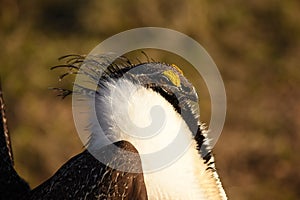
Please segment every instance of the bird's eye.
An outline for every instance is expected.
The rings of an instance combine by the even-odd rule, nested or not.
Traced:
[[[159,79],[159,82],[165,84],[170,84],[170,80],[165,76],[161,76]]]

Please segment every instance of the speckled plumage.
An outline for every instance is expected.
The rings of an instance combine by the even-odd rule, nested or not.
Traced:
[[[110,168],[107,163],[118,163],[124,165],[129,169],[134,168],[138,171],[143,171],[143,165],[139,154],[139,149],[131,141],[117,140],[113,144],[99,148],[93,148],[96,153],[105,160],[104,164],[95,158],[86,150],[67,161],[53,176],[37,187],[30,190],[27,183],[20,177],[14,169],[12,156],[5,118],[3,98],[1,97],[0,147],[1,158],[0,163],[0,199],[29,199],[33,200],[46,199],[66,199],[135,200],[158,199],[174,199],[176,193],[171,186],[172,184],[191,185],[191,191],[201,189],[201,198],[216,200],[227,199],[214,165],[214,160],[204,128],[198,119],[199,115],[190,104],[189,100],[197,101],[197,95],[193,87],[177,68],[167,64],[149,61],[145,63],[133,64],[127,59],[123,58],[112,64],[104,72],[101,67],[108,63],[100,56],[86,59],[85,63],[93,67],[84,72],[98,87],[96,92],[84,86],[79,85],[80,91],[84,93],[95,92],[99,97],[109,95],[102,91],[110,81],[124,78],[134,84],[138,84],[155,96],[160,95],[169,106],[175,117],[179,116],[186,125],[185,132],[194,140],[190,149],[193,155],[189,157],[183,157],[181,162],[164,175],[164,171],[152,177],[142,173],[125,172]],[[84,56],[71,55],[62,58],[67,60],[66,64],[53,67],[52,69],[61,67],[70,69],[59,78],[62,79],[70,74],[77,74],[79,69],[85,58]],[[193,182],[187,183],[183,179],[168,185],[168,175],[172,178],[178,177],[185,178],[186,169],[182,168],[187,160],[190,166],[195,159],[198,166],[188,167],[188,175]],[[107,120],[106,116],[101,114],[104,104],[99,105],[100,121],[111,131],[115,130]],[[180,82],[164,80],[164,74],[170,71],[180,78]],[[196,194],[189,196],[190,190],[182,189],[179,199],[195,199]],[[74,91],[66,89],[52,88],[61,92],[60,96],[65,97]],[[128,159],[127,155],[122,150],[135,153],[136,157]],[[115,145],[121,148],[111,151],[110,145]],[[159,183],[154,181],[160,180],[161,176],[165,178]],[[154,81],[159,81],[163,85],[157,85]],[[93,145],[93,134],[89,145]],[[174,177],[169,172],[177,173]],[[104,73],[98,78],[99,72]],[[139,66],[146,67],[140,70]],[[193,176],[197,177],[195,183]],[[190,133],[194,133],[193,137]],[[147,177],[147,185],[145,180]]]
[[[5,106],[2,91],[1,84],[0,87],[0,160],[0,199],[6,200],[13,199],[19,199],[26,193],[30,191],[28,184],[18,175],[14,168],[13,163],[13,159],[11,146],[6,117],[5,112]]]
[[[111,200],[147,200],[147,194],[144,182],[143,175],[138,173],[132,173],[119,171],[111,168],[100,162],[96,159],[86,150],[85,151],[72,158],[65,164],[49,179],[26,195],[25,199],[37,200],[42,199],[52,200],[61,199],[81,199],[100,200],[104,199]],[[128,160],[122,151],[118,150],[115,152],[109,152],[114,154],[115,160],[109,162],[119,162],[130,167],[141,167],[141,162],[139,158]],[[120,149],[137,153],[137,150],[129,143],[125,141],[121,141],[111,145],[117,145]],[[105,147],[96,152],[104,157],[108,155],[106,151],[110,147]]]

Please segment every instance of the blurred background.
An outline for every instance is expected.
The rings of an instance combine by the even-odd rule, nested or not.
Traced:
[[[17,171],[29,182],[31,187],[35,187],[52,175],[59,167],[71,157],[82,151],[82,144],[77,135],[72,118],[71,97],[61,101],[49,87],[70,87],[71,81],[58,82],[59,71],[49,71],[50,67],[59,64],[57,57],[71,53],[86,54],[99,43],[108,37],[128,29],[145,26],[155,26],[169,28],[185,33],[200,43],[210,54],[219,68],[225,84],[228,100],[227,117],[223,132],[214,150],[220,175],[229,198],[234,200],[277,199],[293,200],[300,198],[300,161],[299,157],[300,147],[300,103],[300,67],[298,63],[300,55],[300,2],[296,0],[281,1],[277,0],[255,0],[249,1],[227,0],[195,0],[185,1],[175,0],[171,1],[161,0],[145,1],[139,0],[63,0],[40,0],[0,0],[0,74],[7,106],[7,113]],[[209,123],[209,95],[201,95],[201,120]]]

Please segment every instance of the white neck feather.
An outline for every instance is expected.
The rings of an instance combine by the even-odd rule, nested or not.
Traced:
[[[97,97],[97,102],[96,109],[99,109],[101,116],[98,120],[105,119],[101,126],[106,135],[113,142],[122,140],[126,140],[133,144],[141,156],[142,164],[147,191],[149,199],[222,199],[220,198],[210,198],[206,191],[206,185],[211,183],[213,175],[206,170],[207,166],[199,154],[196,148],[196,142],[193,138],[191,132],[183,119],[175,110],[172,105],[159,94],[150,89],[134,84],[126,80],[121,79],[116,82],[108,83],[107,88],[102,90],[102,94]],[[177,156],[173,163],[160,169],[153,170],[157,163],[164,162],[165,157],[146,158],[142,156],[160,151],[169,145],[179,135],[180,139],[180,143],[175,145],[184,145],[188,148],[183,149],[181,156]],[[92,149],[101,146],[101,135],[98,139],[95,135],[93,139],[90,143]],[[91,130],[94,134],[99,132],[95,125]],[[177,146],[173,151],[176,153]]]

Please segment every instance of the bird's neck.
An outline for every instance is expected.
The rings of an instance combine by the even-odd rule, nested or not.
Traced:
[[[107,85],[96,98],[96,107],[97,117],[101,125],[102,133],[113,142],[125,140],[133,144],[140,154],[149,199],[160,197],[160,199],[203,199],[208,196],[204,190],[208,182],[211,185],[215,184],[212,178],[212,174],[208,174],[207,167],[197,149],[197,144],[188,126],[179,113],[177,113],[171,104],[158,93],[150,89],[137,85],[125,80],[118,81]],[[90,142],[91,148],[97,149],[103,140],[103,135],[97,135],[100,131],[94,126],[92,138]],[[169,149],[165,153],[163,149]],[[95,120],[94,123],[99,123]]]

